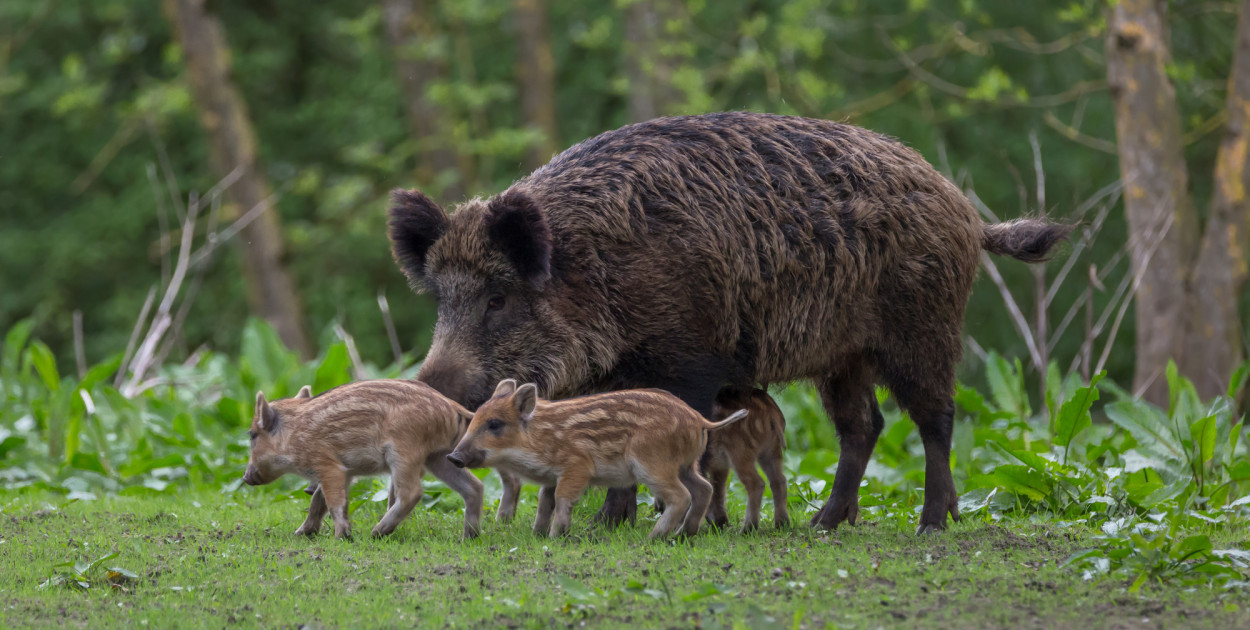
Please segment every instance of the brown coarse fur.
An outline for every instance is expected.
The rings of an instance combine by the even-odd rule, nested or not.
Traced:
[[[744,533],[758,528],[765,483],[756,469],[757,461],[767,477],[774,505],[774,523],[776,527],[788,526],[787,489],[783,466],[783,454],[785,446],[785,418],[780,409],[764,389],[726,389],[718,395],[712,416],[712,420],[721,420],[741,409],[746,409],[749,415],[723,430],[709,434],[706,449],[700,464],[702,472],[712,485],[713,493],[707,516],[707,521],[722,529],[728,524],[726,505],[726,489],[730,467],[735,471],[747,494],[748,501],[742,527]]]
[[[732,425],[746,414],[740,411],[715,424],[708,421],[675,396],[661,390],[627,390],[560,401],[541,400],[533,383],[519,386],[510,378],[499,383],[493,396],[476,411],[466,433],[448,459],[459,466],[490,466],[542,484],[534,531],[555,538],[569,530],[572,506],[588,486],[618,487],[643,482],[670,507],[653,529],[651,538],[680,533],[696,535],[711,498],[712,488],[698,473],[698,458],[704,451],[708,433]]]
[[[391,473],[387,512],[371,532],[375,536],[389,535],[418,503],[422,495],[422,478],[426,469],[461,495],[465,502],[464,537],[475,537],[479,530],[483,491],[481,482],[469,472],[450,465],[445,456],[462,437],[472,413],[421,382],[406,380],[372,380],[347,384],[313,397],[309,387],[302,388],[296,397],[268,402],[262,393],[258,393],[254,420],[251,426],[251,451],[244,481],[250,485],[268,484],[288,473],[301,475],[320,486],[314,491],[308,514],[296,535],[316,535],[328,508],[334,522],[336,538],[351,537],[347,511],[348,491],[354,477]],[[514,513],[519,482],[506,475],[499,517],[504,521]]]
[[[849,124],[748,112],[656,119],[605,133],[574,146],[494,198],[467,200],[450,216],[419,191],[396,192],[389,231],[396,260],[416,287],[429,290],[440,303],[433,344],[418,377],[471,408],[489,398],[492,384],[503,377],[535,382],[544,396],[557,398],[615,389],[656,387],[668,390],[706,416],[723,385],[738,388],[803,379],[814,380],[843,444],[830,500],[812,522],[828,528],[857,517],[857,487],[882,427],[873,385],[886,384],[917,424],[926,447],[927,469],[922,531],[940,530],[957,509],[949,465],[955,367],[960,358],[962,318],[982,249],[1028,261],[1040,261],[1072,228],[1035,220],[987,226],[965,196],[916,152],[895,140]],[[616,519],[633,506],[627,495],[608,493]]]

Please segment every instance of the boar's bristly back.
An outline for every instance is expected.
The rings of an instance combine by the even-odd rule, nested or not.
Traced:
[[[392,204],[389,213],[388,235],[392,244],[393,257],[408,278],[415,284],[423,280],[427,251],[445,233],[448,223],[447,215],[439,206],[419,191],[397,189],[391,192]]]

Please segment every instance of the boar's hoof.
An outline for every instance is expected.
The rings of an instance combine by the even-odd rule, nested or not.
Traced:
[[[842,502],[831,499],[811,520],[811,526],[819,529],[834,530],[844,521],[852,525],[856,523],[858,516],[858,504],[854,501]]]
[[[920,536],[923,535],[941,535],[946,529],[946,524],[944,523],[936,524],[938,523],[921,523],[916,531],[916,535]]]
[[[746,523],[741,527],[740,532],[742,534],[748,534],[752,533],[758,529],[758,523]]]
[[[728,526],[729,522],[727,516],[713,516],[709,514],[705,517],[709,525],[718,530],[723,530]]]
[[[301,525],[294,533],[295,536],[313,537],[319,533],[319,527],[315,527],[307,525]]]
[[[479,529],[468,526],[465,526],[463,532],[462,536],[462,540],[469,540],[476,539],[480,534]]]
[[[627,520],[632,524],[636,524],[636,496],[637,488],[609,488],[603,506],[595,516],[593,521],[611,529],[620,525]]]

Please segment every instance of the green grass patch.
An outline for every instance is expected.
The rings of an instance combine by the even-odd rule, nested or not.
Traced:
[[[323,625],[329,627],[545,627],[588,624],[681,627],[872,627],[911,624],[947,627],[1116,627],[1169,626],[1246,627],[1250,619],[1240,591],[1151,582],[1133,593],[1129,577],[1085,578],[1064,560],[1096,543],[1091,530],[1045,522],[965,520],[943,536],[916,537],[906,519],[886,518],[822,534],[805,526],[748,534],[707,532],[689,541],[650,543],[645,522],[608,532],[589,523],[602,494],[591,494],[578,505],[571,537],[555,541],[538,538],[528,530],[536,499],[528,488],[516,523],[488,523],[481,538],[461,543],[458,509],[417,510],[389,539],[338,541],[325,534],[310,540],[292,536],[307,503],[297,497],[244,490],[230,494],[199,492],[170,497],[121,497],[69,502],[55,495],[6,493],[0,518],[0,626],[187,627]],[[363,500],[351,516],[361,532],[382,516],[384,504]],[[1222,528],[1208,530],[1216,546],[1246,546],[1245,535]],[[77,561],[83,584],[49,579],[70,572]]]

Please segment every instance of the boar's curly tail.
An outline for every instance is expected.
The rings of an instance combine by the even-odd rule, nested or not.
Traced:
[[[741,409],[719,422],[709,422],[705,421],[705,429],[710,431],[724,428],[746,417],[749,412],[745,409]]]
[[[1047,260],[1054,245],[1066,239],[1076,225],[1049,222],[1041,219],[1023,218],[1001,223],[989,224],[985,226],[982,238],[982,248],[994,254],[1009,256],[1025,262],[1034,263]]]

